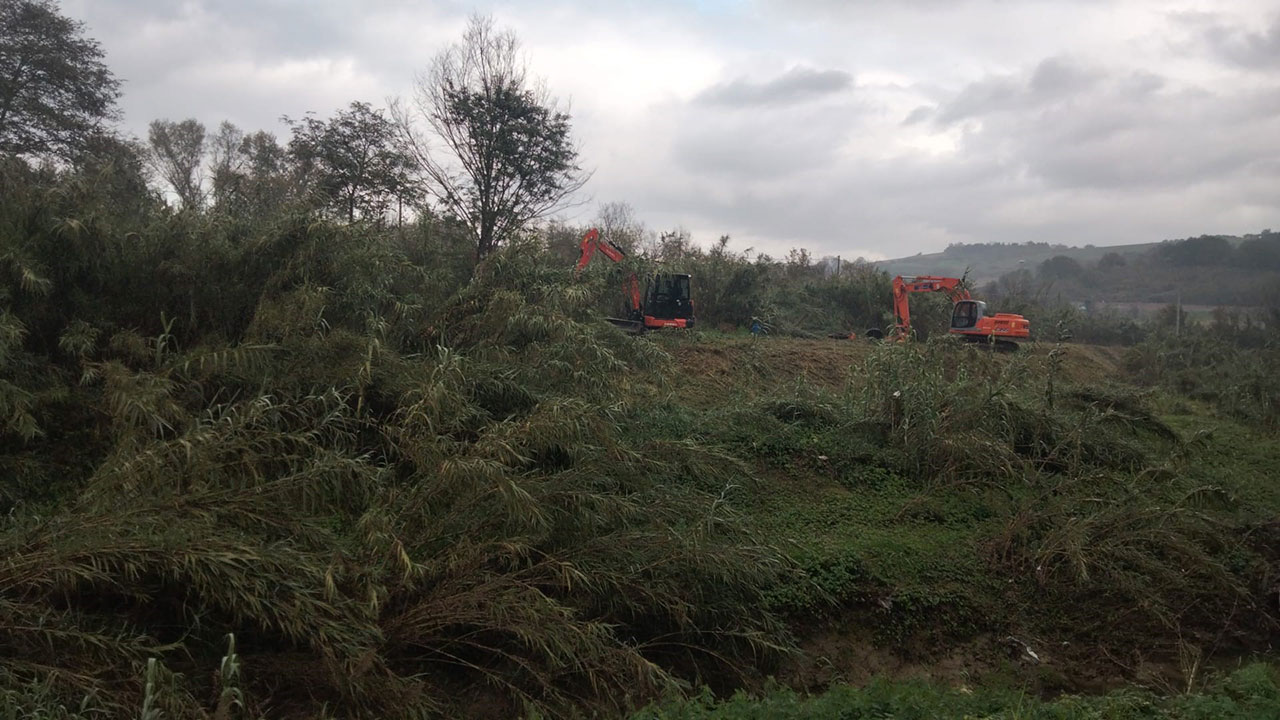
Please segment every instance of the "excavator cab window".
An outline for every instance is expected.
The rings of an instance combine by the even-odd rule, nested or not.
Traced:
[[[686,274],[677,274],[661,273],[653,276],[650,280],[644,304],[645,313],[656,318],[665,319],[692,318],[692,306],[690,300],[690,276]]]
[[[963,300],[955,303],[951,324],[951,329],[967,329],[975,327],[985,312],[985,303],[981,301]]]

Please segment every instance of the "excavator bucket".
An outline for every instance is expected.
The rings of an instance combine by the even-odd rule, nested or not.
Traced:
[[[629,334],[642,334],[646,329],[643,320],[634,320],[623,318],[609,317],[605,319],[610,323]]]

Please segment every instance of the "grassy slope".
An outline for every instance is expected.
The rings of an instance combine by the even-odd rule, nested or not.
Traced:
[[[875,459],[885,451],[844,428],[825,428],[800,422],[754,428],[732,413],[815,392],[833,398],[864,381],[859,372],[873,346],[855,342],[703,335],[697,339],[669,335],[658,339],[675,357],[681,371],[671,432],[684,432],[729,449],[752,464],[759,482],[730,495],[756,528],[784,549],[810,575],[811,582],[777,589],[775,600],[792,614],[802,651],[782,675],[793,686],[816,689],[834,681],[863,682],[874,676],[925,677],[957,684],[981,676],[991,683],[1032,684],[1037,690],[1103,690],[1130,681],[1165,690],[1186,680],[1191,670],[1169,659],[1170,638],[1148,638],[1135,628],[1130,636],[1121,615],[1114,628],[1072,626],[1081,617],[1047,603],[1035,605],[1038,589],[1029,577],[992,561],[991,541],[1007,530],[1011,520],[998,509],[1007,505],[1036,508],[1041,499],[1015,483],[1002,489],[1014,499],[994,498],[990,487],[943,485],[896,470]],[[1151,496],[1208,488],[1223,496],[1220,519],[1263,528],[1280,510],[1280,491],[1271,479],[1280,462],[1280,443],[1187,401],[1150,395],[1143,400],[1181,438],[1174,444],[1135,430],[1135,439],[1150,451],[1155,474],[1168,473]],[[1115,381],[1124,375],[1121,350],[1068,345],[1057,379],[1068,388]],[[1048,366],[1051,347],[1030,347],[1020,360],[1039,373]],[[1010,634],[1026,641],[1044,661],[1032,664],[1006,639]],[[1108,474],[1102,495],[1146,480]],[[1208,665],[1216,661],[1213,646],[1193,649]],[[1099,643],[1096,636],[1114,631],[1116,643]],[[1065,506],[1072,515],[1090,511],[1082,499],[1080,507]],[[1091,539],[1105,545],[1107,537],[1097,532]],[[1124,547],[1106,550],[1121,558]],[[1129,576],[1116,570],[1116,583]],[[1107,571],[1103,559],[1094,572]],[[1150,642],[1150,656],[1139,649]]]

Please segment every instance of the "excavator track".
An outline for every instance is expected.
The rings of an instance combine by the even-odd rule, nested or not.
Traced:
[[[966,334],[959,334],[959,336],[964,338],[966,342],[983,345],[993,350],[1003,352],[1014,352],[1020,350],[1020,345],[1016,342],[1010,340],[998,338],[992,338],[986,335]]]

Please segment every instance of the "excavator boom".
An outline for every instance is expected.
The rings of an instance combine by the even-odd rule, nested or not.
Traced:
[[[896,276],[893,282],[893,296],[895,320],[894,337],[906,337],[910,331],[910,316],[909,295],[914,293],[929,292],[946,292],[954,303],[970,299],[970,294],[963,284],[961,279],[935,276]]]
[[[576,268],[576,272],[580,273],[589,263],[597,249],[614,262],[620,262],[625,256],[621,250],[608,241],[601,238],[598,229],[592,228],[587,231],[580,243],[580,256]]]
[[[613,262],[621,262],[625,256],[623,251],[601,237],[597,228],[592,228],[587,231],[580,243],[580,256],[574,273],[579,274],[589,264],[597,249]],[[624,282],[624,292],[628,302],[628,311],[634,315],[642,312],[642,303],[638,277],[632,272]]]

